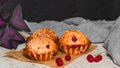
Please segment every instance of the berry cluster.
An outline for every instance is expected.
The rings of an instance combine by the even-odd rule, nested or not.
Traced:
[[[98,55],[94,57],[92,54],[88,54],[86,58],[87,58],[88,62],[92,63],[93,62],[98,62],[102,60],[102,55],[98,54]],[[63,60],[59,57],[56,58],[56,63],[58,66],[62,66],[64,64]],[[71,60],[71,56],[70,55],[66,55],[65,58],[66,61],[70,61]]]
[[[87,58],[88,62],[92,63],[93,62],[98,62],[102,60],[102,56],[100,54],[94,57],[94,56],[90,54],[86,56],[88,57]]]
[[[56,60],[56,62],[58,66],[62,66],[64,64],[63,61],[60,57],[57,57]],[[70,55],[66,55],[65,58],[66,61],[70,61],[71,60],[71,56]]]

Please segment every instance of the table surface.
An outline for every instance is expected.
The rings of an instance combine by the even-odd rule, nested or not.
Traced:
[[[96,45],[98,45],[98,48],[97,48],[91,52],[80,57],[76,59],[72,62],[69,64],[64,67],[66,68],[120,68],[120,67],[119,67],[113,63],[113,61],[106,55],[106,51],[103,47],[103,45],[104,44],[100,43]],[[42,64],[32,63],[28,62],[24,62],[11,58],[4,56],[7,54],[5,53],[11,50],[7,49],[6,49],[2,47],[0,47],[0,68],[51,68],[47,66]],[[86,60],[86,56],[89,54],[100,54],[98,53],[103,53],[101,54],[103,57],[102,61],[101,61],[97,63],[93,62],[95,63],[90,63]],[[24,48],[25,46],[25,42],[24,44],[20,44],[16,50],[20,50]]]

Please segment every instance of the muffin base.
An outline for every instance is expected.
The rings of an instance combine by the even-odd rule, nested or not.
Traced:
[[[25,55],[31,59],[37,61],[47,61],[53,58],[54,58],[54,56],[58,53],[54,51],[55,52],[51,52],[42,54],[37,54],[32,52],[31,49],[23,49],[24,53],[24,55]]]
[[[78,46],[70,45],[64,45],[66,46],[61,45],[60,49],[63,53],[71,55],[78,55],[82,54],[86,52],[90,45],[82,45]]]

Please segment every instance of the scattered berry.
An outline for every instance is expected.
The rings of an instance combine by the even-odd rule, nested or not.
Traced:
[[[87,57],[88,62],[92,62],[90,63],[94,62],[94,58],[90,53]]]
[[[63,65],[63,61],[62,60],[58,62],[57,63],[58,66],[62,66]]]
[[[97,62],[101,61],[102,60],[102,56],[100,55],[98,55],[96,56],[94,61]]]
[[[59,56],[57,59],[56,57],[56,62],[58,66],[62,66],[63,65],[63,61]]]
[[[71,60],[71,56],[70,55],[66,55],[65,58],[66,61],[70,61]]]
[[[100,54],[98,55],[94,58],[93,55],[89,54],[87,57],[88,62],[98,62],[102,60],[102,56]]]
[[[58,61],[62,61],[62,60],[59,56],[57,59],[56,57],[56,63],[60,62]]]

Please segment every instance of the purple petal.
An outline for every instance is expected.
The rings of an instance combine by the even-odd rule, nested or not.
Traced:
[[[5,21],[1,18],[0,19],[0,27],[2,27],[6,25]]]
[[[4,31],[5,31],[2,37],[1,36],[1,40],[13,39],[21,42],[25,42],[25,39],[14,29],[10,26],[7,26]]]
[[[15,9],[13,13],[12,18],[11,18],[9,23],[14,27],[20,30],[23,30],[29,32],[30,30],[26,23],[24,21],[22,15],[22,11],[21,6],[22,5],[18,4]]]

